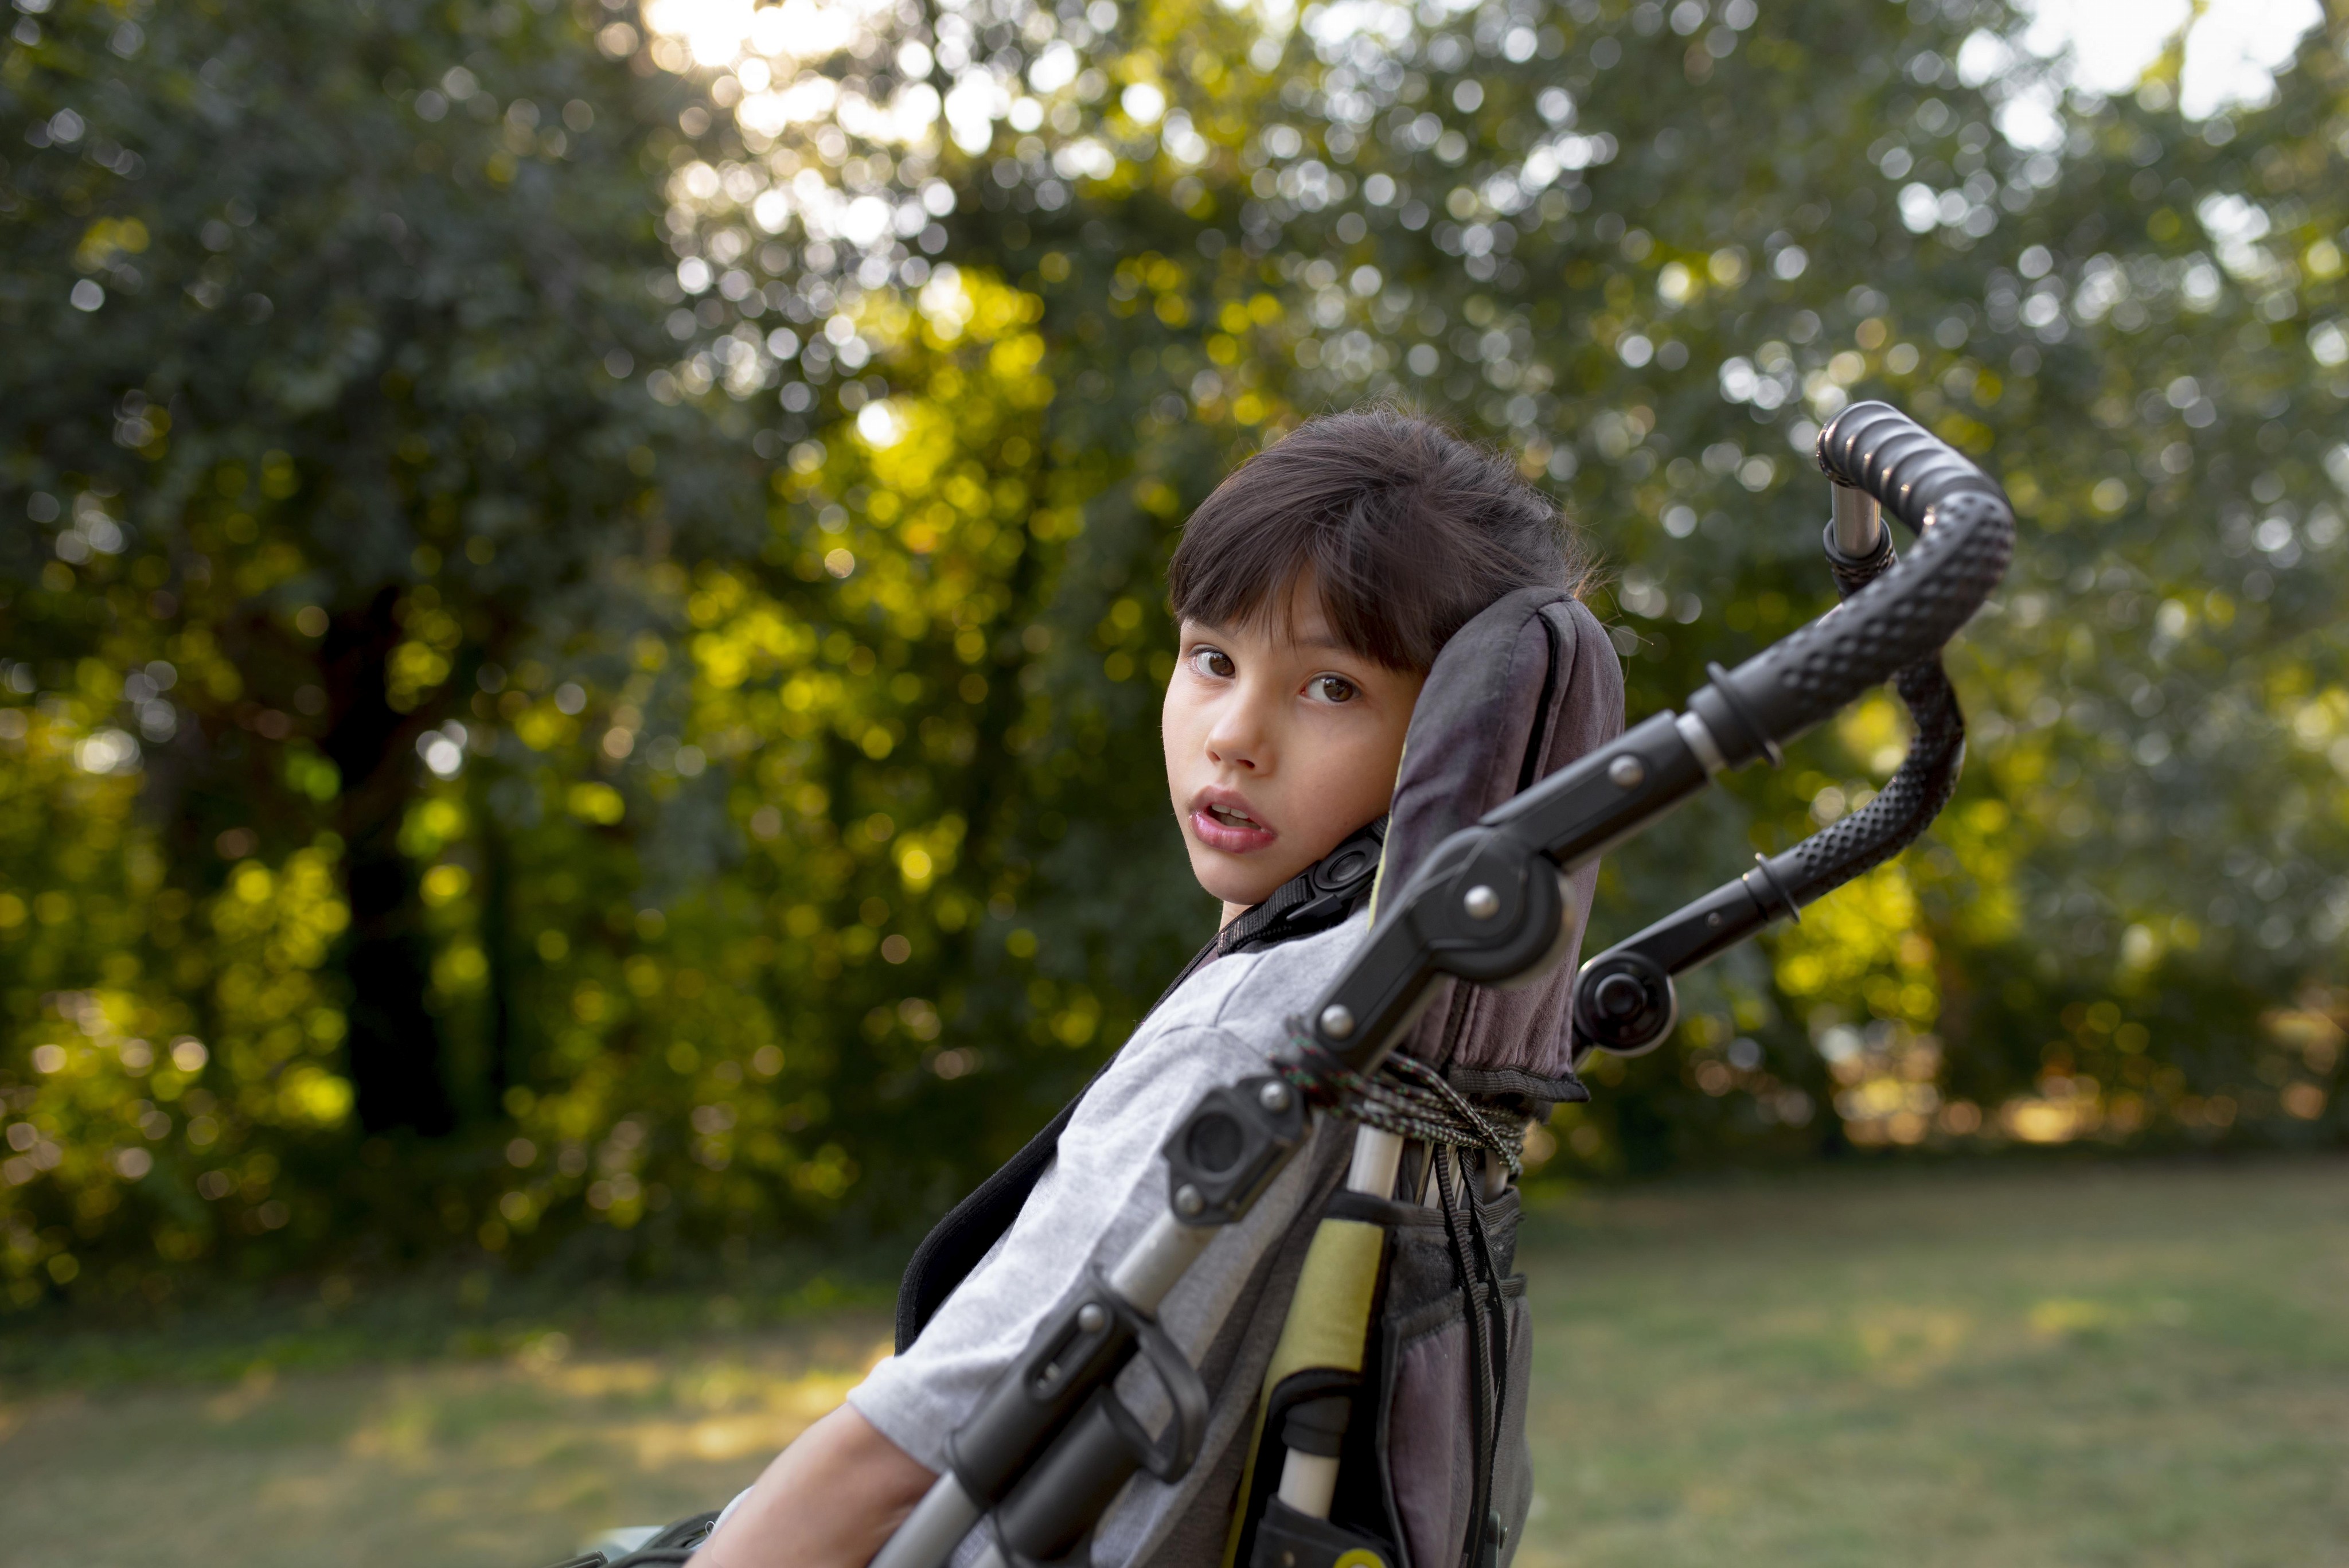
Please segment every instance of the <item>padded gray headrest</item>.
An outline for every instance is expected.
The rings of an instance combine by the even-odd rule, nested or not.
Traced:
[[[1461,628],[1441,649],[1415,706],[1394,795],[1379,884],[1382,895],[1400,889],[1435,845],[1537,781],[1618,736],[1624,727],[1624,690],[1619,657],[1589,609],[1558,588],[1523,589],[1497,601]],[[1597,877],[1595,862],[1568,881],[1568,917],[1572,928],[1565,960],[1536,983],[1506,991],[1444,982],[1402,1050],[1444,1070],[1463,1092],[1522,1095],[1546,1100],[1585,1097],[1573,1078],[1568,1002]]]

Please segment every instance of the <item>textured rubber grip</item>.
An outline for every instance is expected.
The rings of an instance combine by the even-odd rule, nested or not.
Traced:
[[[1962,765],[1964,726],[1955,695],[1937,659],[1928,658],[1898,672],[1892,683],[1912,716],[1917,734],[1900,766],[1868,805],[1616,945],[1585,965],[1577,981],[1573,1005],[1578,1054],[1593,1047],[1635,1054],[1660,1043],[1677,1013],[1670,978],[1685,972],[1902,851],[1928,827],[1952,794]]]
[[[1886,512],[1917,533],[1923,534],[1934,508],[1955,494],[1971,492],[1984,494],[2004,505],[2001,489],[1975,465],[1908,416],[1879,401],[1866,401],[1847,407],[1823,429],[1815,445],[1818,464],[1831,478],[1871,494]]]
[[[1934,653],[1975,613],[2003,576],[2013,547],[2014,516],[2002,491],[1978,468],[1906,416],[1880,402],[1862,402],[1845,410],[1820,433],[1819,463],[1830,475],[1874,495],[1887,513],[1920,534],[1920,544],[1881,576],[1848,599],[1692,696],[1688,706],[1713,732],[1726,763],[1733,766],[1766,754],[1826,719],[1860,692]]]
[[[1916,734],[1903,762],[1868,805],[1768,861],[1768,870],[1798,906],[1808,903],[1897,855],[1922,834],[1950,800],[1958,781],[1963,757],[1964,722],[1953,691],[1937,659],[1927,659],[1897,672],[1893,684],[1915,723]]]

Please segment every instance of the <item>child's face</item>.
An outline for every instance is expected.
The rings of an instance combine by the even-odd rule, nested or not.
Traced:
[[[1310,583],[1300,585],[1286,626],[1269,615],[1249,628],[1220,628],[1186,620],[1180,627],[1180,658],[1164,700],[1163,734],[1171,796],[1196,880],[1226,906],[1226,919],[1263,899],[1386,809],[1392,791],[1408,724],[1424,675],[1386,668],[1336,643]]]

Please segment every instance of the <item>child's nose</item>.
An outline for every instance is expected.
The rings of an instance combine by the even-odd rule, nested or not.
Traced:
[[[1255,748],[1237,739],[1218,733],[1210,735],[1206,750],[1210,759],[1219,764],[1252,771],[1256,769]]]
[[[1218,764],[1258,772],[1268,758],[1268,732],[1250,703],[1237,702],[1221,711],[1207,733],[1206,749],[1209,757]]]

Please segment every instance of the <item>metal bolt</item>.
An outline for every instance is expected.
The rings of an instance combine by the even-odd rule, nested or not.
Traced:
[[[1500,911],[1501,902],[1497,892],[1490,886],[1479,884],[1468,890],[1464,898],[1464,909],[1470,918],[1479,920],[1490,919]]]
[[[1636,786],[1643,781],[1645,774],[1644,765],[1638,756],[1627,753],[1616,757],[1608,766],[1608,775],[1610,781],[1620,788],[1629,789]]]
[[[1268,1111],[1276,1113],[1286,1112],[1290,1103],[1290,1093],[1287,1084],[1277,1081],[1265,1084],[1259,1092],[1259,1104]]]
[[[1322,1012],[1319,1021],[1322,1033],[1330,1038],[1341,1040],[1350,1037],[1355,1028],[1355,1020],[1350,1009],[1341,1004],[1333,1003]]]
[[[1095,1303],[1087,1303],[1081,1308],[1077,1317],[1078,1325],[1081,1331],[1089,1334],[1100,1332],[1107,1324],[1107,1314],[1102,1306]]]
[[[1178,1213],[1186,1217],[1195,1217],[1201,1213],[1205,1207],[1205,1197],[1195,1185],[1185,1184],[1177,1189],[1174,1196],[1174,1206]]]

